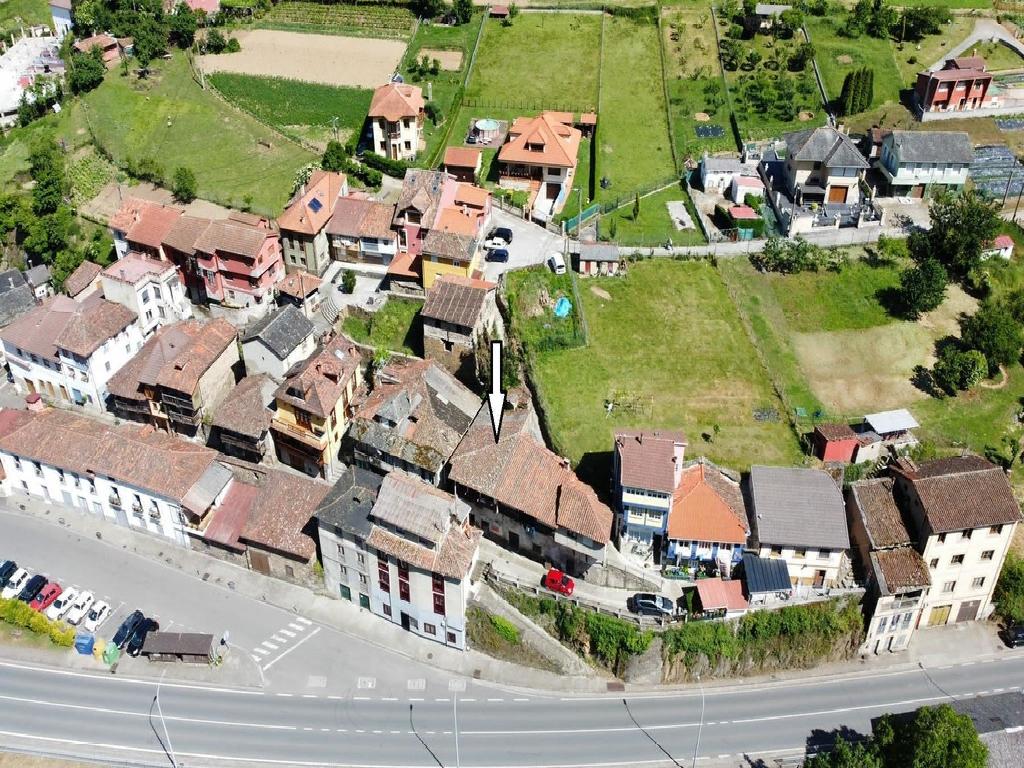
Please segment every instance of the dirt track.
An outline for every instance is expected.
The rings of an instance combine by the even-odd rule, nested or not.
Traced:
[[[388,82],[390,76],[397,68],[407,45],[403,41],[368,38],[353,38],[329,35],[315,35],[272,30],[240,31],[236,36],[242,49],[239,53],[201,56],[201,64],[206,72],[229,72],[243,74],[281,77],[338,86],[352,86],[362,88],[372,88]]]

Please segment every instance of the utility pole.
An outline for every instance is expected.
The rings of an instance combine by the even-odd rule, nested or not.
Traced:
[[[160,717],[166,740],[172,767],[173,768],[178,768],[178,765],[171,742],[165,719],[162,712],[159,697],[160,688],[166,670],[163,671],[158,681],[155,698],[154,700],[156,704],[158,713]]]
[[[333,128],[334,134],[334,138],[336,142],[339,141],[339,135],[338,122],[339,118],[336,116],[331,117],[331,123]]]

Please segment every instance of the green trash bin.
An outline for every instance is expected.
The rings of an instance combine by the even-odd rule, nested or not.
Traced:
[[[114,643],[108,643],[105,648],[103,654],[103,662],[108,665],[113,665],[118,661],[121,651]]]

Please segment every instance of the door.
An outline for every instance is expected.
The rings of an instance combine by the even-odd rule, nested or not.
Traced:
[[[251,569],[264,575],[270,575],[270,569],[269,558],[267,553],[255,551],[249,548],[249,559]]]
[[[71,494],[66,491],[62,491],[62,496],[64,505],[69,507],[73,505],[73,499]]]
[[[947,623],[951,610],[952,605],[946,605],[944,606],[937,606],[932,609],[929,615],[929,625],[933,626],[938,625],[943,625]]]
[[[401,625],[403,629],[408,631],[410,629],[410,625],[409,616],[405,612],[401,612],[400,617],[401,621]]]
[[[654,533],[652,537],[652,547],[654,563],[659,566],[662,561],[662,552],[664,545],[664,535],[661,533]]]
[[[826,571],[822,570],[816,570],[813,585],[816,588],[822,588],[824,585],[826,575]]]
[[[845,203],[847,198],[848,188],[844,186],[834,186],[829,189],[828,196],[828,203]]]
[[[964,601],[960,606],[957,614],[956,623],[976,620],[981,601],[980,600]]]
[[[67,389],[65,385],[60,385],[59,389],[63,400],[67,401],[71,400]]]
[[[910,197],[919,199],[924,197],[925,189],[925,185],[921,184],[917,184],[911,188]]]
[[[508,535],[509,545],[512,550],[518,551],[520,547],[520,541],[518,533],[510,531]]]

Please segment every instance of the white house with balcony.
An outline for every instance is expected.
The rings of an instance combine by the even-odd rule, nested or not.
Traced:
[[[82,303],[60,294],[21,316],[0,332],[4,353],[19,392],[24,394],[37,393],[51,401],[78,405],[97,411],[103,411],[109,380],[130,360],[144,343],[136,314],[126,307],[91,293]]]
[[[785,186],[790,197],[799,205],[808,205],[814,203],[821,205],[851,205],[860,202],[860,183],[869,164],[864,158],[856,144],[847,134],[830,126],[823,126],[784,135],[786,154],[783,167]]]
[[[144,338],[148,338],[158,327],[191,318],[192,314],[192,305],[179,278],[177,269],[172,262],[153,259],[138,253],[129,253],[126,257],[115,262],[101,273],[101,283],[104,297],[128,308],[137,314],[140,330]]]
[[[681,432],[654,430],[623,430],[615,434],[614,451],[614,492],[619,520],[618,526],[623,551],[634,552],[646,558],[649,554],[657,563],[667,542],[666,537],[669,517],[673,504],[673,495],[679,484],[682,473],[687,439]]]
[[[368,114],[372,135],[372,149],[374,153],[393,160],[412,161],[421,149],[425,102],[420,87],[402,83],[388,83],[377,88],[374,92]]]
[[[156,430],[150,426],[127,425],[115,426],[61,409],[45,409],[33,412],[4,409],[0,411],[0,464],[5,476],[0,485],[4,496],[27,495],[103,518],[129,528],[166,538],[180,546],[190,546],[186,529],[197,522],[224,494],[233,474],[217,461],[217,452]]]
[[[894,130],[884,138],[877,167],[886,180],[888,193],[893,196],[923,198],[945,190],[958,191],[967,183],[974,154],[969,135],[964,132],[912,131]]]

